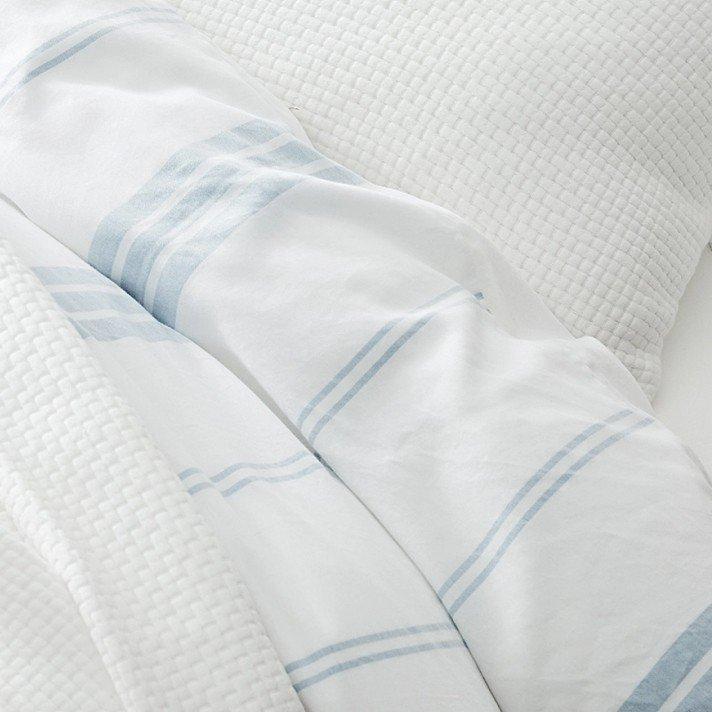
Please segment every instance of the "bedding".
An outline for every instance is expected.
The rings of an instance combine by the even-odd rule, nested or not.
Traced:
[[[660,388],[653,403],[657,416],[689,445],[709,471],[712,467],[712,354],[712,249],[706,249],[682,300],[676,321],[663,350],[663,376]]]
[[[679,300],[712,233],[712,7],[707,0],[507,0],[482,0],[413,2],[372,0],[262,0],[244,3],[228,0],[171,0],[186,19],[206,33],[292,108],[318,149],[376,183],[400,189],[454,210],[494,242],[575,336],[592,335],[614,351],[652,398],[659,383],[661,344],[672,325]]]
[[[148,429],[169,464],[176,487],[183,488],[212,529],[252,593],[261,618],[297,690],[310,710],[357,712],[364,710],[497,710],[459,634],[420,572],[352,493],[317,459],[239,379],[194,343],[154,319],[125,292],[6,204],[0,204],[0,223],[23,261],[43,285]]]
[[[311,710],[502,710],[506,712],[704,710],[712,699],[711,482],[680,441],[651,415],[647,398],[624,365],[595,339],[572,337],[493,246],[452,212],[368,182],[314,150],[280,106],[189,28],[151,4],[132,10],[151,22],[116,18],[132,8],[120,2],[18,2],[9,3],[9,24],[0,28],[0,71],[20,77],[0,110],[0,229],[67,321],[138,417],[182,491],[158,517],[185,539],[199,523],[221,548],[202,552],[204,559],[240,572],[267,634],[303,706]],[[56,544],[54,531],[45,529],[45,541],[29,540],[28,548],[41,563]],[[26,358],[9,339],[2,342],[10,364]],[[86,499],[80,522],[105,504]],[[33,442],[31,466],[48,445],[39,437]],[[105,583],[128,595],[131,588],[107,575]],[[213,589],[186,581],[187,596]],[[210,665],[194,673],[208,687]],[[32,630],[36,647],[46,632]]]
[[[302,709],[258,617],[245,586],[149,438],[106,375],[83,346],[78,335],[36,280],[17,260],[4,239],[0,241],[0,297],[4,306],[0,323],[0,433],[0,466],[3,484],[0,506],[0,559],[4,578],[0,593],[1,662],[0,705],[3,710],[45,712],[144,710],[244,710],[271,712],[295,712]]]

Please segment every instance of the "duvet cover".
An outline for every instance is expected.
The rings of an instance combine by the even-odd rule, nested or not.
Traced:
[[[185,581],[185,611],[209,605],[216,581],[196,584],[198,565],[190,534],[225,576],[243,580],[259,619],[228,618],[227,634],[208,616],[194,657],[172,657],[151,676],[124,678],[103,641],[125,619],[134,641],[125,651],[127,668],[139,650],[159,660],[166,631],[140,628],[138,609],[90,596],[100,610],[121,610],[98,628],[62,571],[96,567],[97,552],[71,545],[59,563],[46,552],[81,533],[70,528],[47,529],[43,516],[21,521],[8,489],[3,502],[9,525],[50,572],[95,644],[92,663],[116,689],[119,709],[243,709],[225,696],[175,694],[174,680],[193,690],[223,682],[231,667],[264,682],[266,699],[317,711],[480,710],[484,712],[712,710],[712,493],[709,477],[682,443],[653,418],[646,399],[622,364],[595,339],[572,339],[488,242],[449,211],[368,183],[314,150],[290,113],[162,4],[8,1],[0,39],[0,238],[21,272],[80,343],[82,357],[91,361],[132,413],[169,473],[158,494],[150,465],[137,486],[139,499],[163,503],[153,512],[122,503],[137,529],[107,522],[119,550],[130,535],[149,550],[153,534],[137,525],[152,517],[182,532],[164,563],[167,586]],[[213,665],[215,642],[248,626],[264,631],[262,654],[280,661],[267,679],[243,653],[229,652]],[[79,709],[83,684],[68,677],[61,702],[43,702],[6,682],[7,709]],[[79,512],[109,511],[112,499],[82,497],[83,478],[70,477]],[[20,358],[3,343],[7,389]],[[5,661],[18,655],[12,631],[0,637]],[[115,600],[142,594],[116,578]],[[120,463],[133,446],[129,437],[113,454]],[[34,651],[50,629],[30,630]],[[93,594],[97,579],[87,575],[83,589]],[[31,489],[34,470],[29,466],[22,486]],[[54,668],[49,655],[37,679]],[[40,452],[53,435],[33,440]],[[3,433],[8,452],[16,441]]]

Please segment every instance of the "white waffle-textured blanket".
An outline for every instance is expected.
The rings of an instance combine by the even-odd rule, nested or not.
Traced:
[[[0,707],[7,712],[209,711],[295,712],[301,708],[244,587],[167,465],[83,342],[35,277],[16,260],[4,239],[0,243],[0,449],[0,474],[3,483],[0,504],[0,565],[3,581],[0,591]]]

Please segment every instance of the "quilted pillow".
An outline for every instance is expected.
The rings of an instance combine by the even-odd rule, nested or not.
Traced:
[[[399,188],[457,211],[500,247],[564,324],[576,335],[591,334],[613,350],[652,397],[659,379],[662,341],[674,320],[678,302],[712,231],[712,5],[706,0],[438,0],[400,2],[393,0],[255,0],[245,3],[228,0],[172,0],[189,21],[204,30],[291,106],[318,148],[373,181]]]

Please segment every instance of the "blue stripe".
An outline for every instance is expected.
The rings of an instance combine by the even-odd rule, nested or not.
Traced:
[[[118,249],[132,226],[157,210],[196,169],[211,156],[236,153],[250,147],[264,143],[284,133],[286,129],[270,122],[253,119],[174,153],[157,173],[133,196],[119,208],[103,219],[97,229],[91,245],[88,257],[89,262],[101,272],[110,277]]]
[[[265,463],[243,462],[233,464],[218,473],[210,478],[215,483],[219,482],[235,472],[242,469],[263,470],[280,468],[292,464],[310,455],[305,449],[277,462]]]
[[[184,480],[193,475],[197,474],[201,472],[201,470],[195,467],[191,467],[184,470],[178,474],[179,479]]]
[[[221,490],[216,487],[212,482],[207,481],[198,483],[190,487],[187,492],[191,495],[208,488],[215,489],[224,497],[229,497],[235,494],[249,485],[257,482],[269,484],[276,484],[289,482],[298,480],[318,471],[325,471],[320,463],[314,463],[295,472],[274,476],[249,476],[241,479],[225,489]],[[185,471],[178,476],[184,480],[200,471],[191,471],[195,468]]]
[[[334,653],[350,648],[400,637],[410,636],[428,632],[451,630],[456,630],[449,620],[447,622],[410,626],[386,630],[371,634],[364,635],[352,638],[320,648],[309,655],[294,661],[286,665],[285,669],[288,673],[311,664],[316,661]]]
[[[312,178],[356,182],[357,176],[337,166],[322,169],[311,175],[300,173],[292,175],[282,170],[275,171],[247,186],[214,222],[177,249],[167,260],[158,279],[153,304],[146,304],[146,287],[157,258],[171,241],[170,234],[179,229],[183,232],[213,205],[217,204],[249,171],[262,167],[297,168],[325,158],[314,149],[295,139],[264,154],[234,159],[232,163],[222,164],[201,178],[197,185],[150,228],[136,237],[129,249],[119,282],[120,286],[142,303],[163,323],[173,327],[182,289],[193,272],[238,226],[261,210],[283,193],[303,180]],[[119,248],[131,227],[157,210],[214,151],[225,153],[235,152],[271,139],[287,131],[266,122],[255,121],[236,128],[174,154],[152,179],[126,203],[104,219],[97,229],[89,251],[88,261],[104,274],[111,278]]]
[[[476,562],[512,512],[521,502],[525,497],[559,462],[581,444],[604,428],[606,424],[611,424],[632,414],[631,410],[626,409],[619,412],[605,420],[591,425],[579,433],[548,459],[546,463],[535,472],[510,500],[487,532],[485,536],[472,552],[453,572],[436,593],[441,599],[447,592],[472,566]]]
[[[246,172],[231,165],[218,165],[201,178],[197,185],[150,228],[137,236],[129,249],[120,279],[120,286],[140,302],[144,303],[145,287],[156,258],[171,240],[170,235],[178,226],[185,230],[197,221],[205,212],[231,189]]]
[[[404,656],[431,651],[464,647],[464,642],[460,640],[429,643],[398,648],[363,656],[334,665],[317,674],[294,683],[294,690],[299,692],[336,674],[372,663]]]
[[[206,259],[243,223],[256,214],[284,193],[305,180],[322,178],[330,180],[332,169],[328,168],[309,174],[281,174],[276,171],[267,175],[264,181],[251,185],[239,196],[235,199],[234,212],[226,212],[223,218],[200,234],[190,240],[168,259],[159,279],[151,310],[156,317],[169,326],[175,326],[179,300],[185,284],[198,267]],[[301,149],[306,150],[302,144]]]
[[[350,361],[336,373],[333,377],[302,410],[296,422],[297,427],[301,428],[304,422],[318,404],[326,398],[381,340],[397,325],[405,319],[405,315],[391,320],[383,326],[364,344]],[[407,313],[409,315],[428,307],[461,290],[458,285],[449,289]]]
[[[34,267],[33,271],[42,283],[47,286],[88,284],[113,284],[98,273],[93,270],[86,268],[75,268],[63,267]]]
[[[322,466],[318,463],[314,463],[296,472],[289,474],[268,477],[264,476],[249,476],[238,481],[226,489],[222,491],[223,496],[227,497],[234,494],[250,484],[255,482],[270,483],[270,484],[287,482],[299,479],[317,471],[322,470]]]
[[[307,436],[307,440],[312,443],[323,429],[364,387],[384,367],[386,363],[444,308],[460,304],[465,302],[458,302],[449,304],[434,310],[416,321],[394,342],[388,348],[381,356],[355,383],[317,422]]]
[[[129,314],[142,313],[146,314],[144,309],[126,294],[96,291],[88,291],[86,292],[51,292],[52,297],[65,312],[77,312],[103,310],[114,310]]]
[[[686,628],[639,684],[625,703],[620,707],[619,712],[654,712],[660,709],[665,702],[690,672],[709,651],[712,647],[712,605],[710,605]],[[705,691],[704,685],[700,692]]]
[[[294,167],[301,166],[322,158],[316,151],[296,141],[290,142],[264,154],[243,158],[233,157],[231,163],[220,164],[205,174],[196,185],[174,206],[150,228],[136,237],[129,250],[121,277],[121,286],[140,302],[144,302],[145,288],[157,257],[176,235],[176,229],[186,230],[219,201],[256,167],[267,166]]]
[[[580,470],[608,448],[637,430],[647,426],[655,421],[651,418],[644,418],[627,428],[610,436],[592,448],[582,457],[578,460],[542,494],[520,519],[507,536],[488,564],[480,573],[462,592],[449,608],[450,615],[454,615],[467,600],[489,576],[525,526],[562,487]]]
[[[236,198],[230,210],[226,210],[221,217],[183,245],[167,260],[157,284],[155,295],[151,310],[160,321],[171,326],[175,325],[179,298],[186,282],[200,264],[218,248],[237,227],[253,216],[303,179],[302,175],[286,177],[271,175],[265,179],[250,185]]]
[[[53,46],[68,38],[82,29],[98,22],[116,18],[131,14],[144,12],[157,13],[167,13],[176,16],[176,12],[172,8],[168,8],[147,6],[134,7],[101,15],[74,25],[61,33],[44,42],[29,53],[12,68],[5,76],[0,84],[0,89],[4,86],[12,75],[13,75],[23,66]]]
[[[199,492],[204,490],[213,488],[212,484],[208,482],[202,482],[188,488],[187,493],[190,495],[194,495]]]
[[[153,320],[139,321],[133,321],[119,318],[81,319],[69,318],[70,321],[83,338],[92,338],[98,341],[113,341],[121,339],[134,337],[149,342],[171,341],[176,342],[182,342],[186,340],[175,331]]]
[[[676,708],[674,712],[700,712],[712,710],[712,669],[709,669]]]
[[[59,65],[108,34],[132,25],[161,23],[168,24],[183,24],[181,20],[168,17],[160,17],[156,18],[144,18],[114,25],[97,31],[52,59],[27,72],[21,81],[19,82],[0,99],[0,109],[23,87],[39,76]]]

